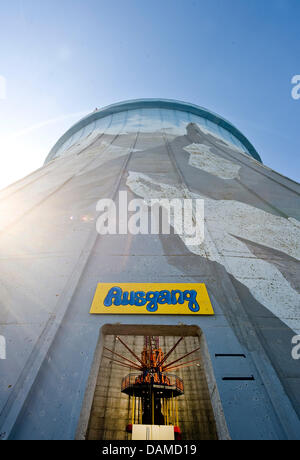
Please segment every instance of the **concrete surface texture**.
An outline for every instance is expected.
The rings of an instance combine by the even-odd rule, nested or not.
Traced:
[[[300,228],[299,185],[264,166],[248,140],[231,125],[207,111],[175,102],[152,101],[150,105],[134,102],[114,106],[113,110],[93,113],[74,126],[52,150],[44,166],[30,175],[0,192],[0,336],[6,337],[7,359],[0,361],[0,439],[74,439],[78,425],[101,329],[106,324],[137,325],[131,336],[137,336],[142,325],[174,326],[180,324],[198,326],[205,339],[229,434],[232,439],[298,439],[300,435],[300,361],[292,359],[292,338],[300,332],[299,276]],[[95,204],[102,198],[118,199],[118,191],[128,191],[128,198],[202,198],[205,203],[205,238],[202,244],[190,247],[180,235],[99,235],[96,230],[97,213]],[[89,311],[98,282],[205,282],[216,314],[212,317],[120,316],[91,316]]]

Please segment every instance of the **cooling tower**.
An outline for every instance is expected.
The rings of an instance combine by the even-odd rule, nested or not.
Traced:
[[[265,166],[256,150],[243,134],[229,122],[206,109],[187,103],[158,99],[122,102],[93,112],[70,128],[55,145],[41,168],[0,192],[1,225],[0,244],[0,335],[7,348],[0,361],[0,439],[131,439],[126,427],[131,416],[132,400],[121,392],[121,380],[129,371],[117,366],[104,347],[130,359],[130,354],[117,339],[118,335],[139,357],[145,335],[159,337],[164,353],[184,336],[172,360],[197,348],[198,365],[177,371],[185,383],[185,394],[179,398],[178,419],[184,439],[300,439],[300,367],[295,350],[295,336],[300,335],[299,269],[300,213],[298,184]],[[135,234],[118,229],[114,234],[100,234],[99,229],[99,200],[111,200],[121,209],[120,192],[126,192],[127,200],[143,200],[146,214],[151,212],[150,200],[199,200],[204,202],[204,240],[189,245],[185,236],[176,233],[172,224],[170,234],[159,232]],[[186,292],[193,286],[201,286],[206,289],[211,308],[209,315],[162,304],[155,312],[133,305],[120,305],[117,310],[90,310],[97,300],[97,290],[105,286],[126,286],[140,292],[156,291],[155,285],[166,291],[171,285]]]

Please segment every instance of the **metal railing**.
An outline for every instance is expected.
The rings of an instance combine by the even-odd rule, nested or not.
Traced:
[[[163,386],[175,389],[180,392],[184,393],[184,385],[183,380],[176,375],[170,374],[163,374],[164,379],[161,381],[155,381],[155,378],[153,381],[154,384]],[[146,383],[144,384],[150,383],[150,380],[145,382],[141,381],[142,374],[130,374],[122,379],[121,390],[124,391],[136,385]]]

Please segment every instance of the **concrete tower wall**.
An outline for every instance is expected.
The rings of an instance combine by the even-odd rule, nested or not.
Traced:
[[[0,192],[0,303],[0,334],[6,338],[7,360],[0,360],[0,436],[4,439],[74,439],[76,432],[102,325],[116,323],[142,325],[193,325],[199,327],[205,337],[229,433],[233,439],[283,439],[300,437],[300,376],[299,361],[293,360],[291,354],[291,338],[300,332],[299,281],[299,185],[264,166],[255,156],[250,143],[214,114],[211,119],[196,114],[194,107],[178,110],[178,105],[169,101],[167,106],[125,105],[104,116],[93,114],[70,132],[51,153],[46,166]],[[202,198],[205,202],[205,240],[201,246],[189,246],[177,235],[120,235],[100,236],[96,230],[96,203],[101,198],[118,199],[118,191],[128,191],[128,198]],[[88,314],[98,282],[205,282],[215,311],[215,317],[123,316],[93,316]],[[223,380],[227,377],[253,377],[255,380]],[[240,357],[218,357],[232,354]]]

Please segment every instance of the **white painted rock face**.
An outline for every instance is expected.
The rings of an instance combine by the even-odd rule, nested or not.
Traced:
[[[240,166],[215,154],[211,152],[211,148],[204,144],[195,144],[195,143],[183,148],[190,154],[189,165],[202,170],[213,175],[225,180],[239,178],[239,172],[241,168]]]
[[[143,198],[146,202],[152,198],[185,199],[189,197],[196,199],[205,199],[205,239],[201,245],[188,246],[185,238],[179,235],[186,246],[193,253],[219,263],[224,266],[227,272],[234,276],[237,280],[248,288],[254,298],[298,334],[300,333],[300,296],[275,265],[268,261],[256,257],[244,242],[237,238],[240,237],[250,241],[281,252],[300,261],[300,227],[291,220],[268,213],[262,210],[238,201],[228,200],[216,200],[192,193],[182,187],[176,187],[156,181],[151,177],[131,171],[127,180],[127,186],[137,195]]]

